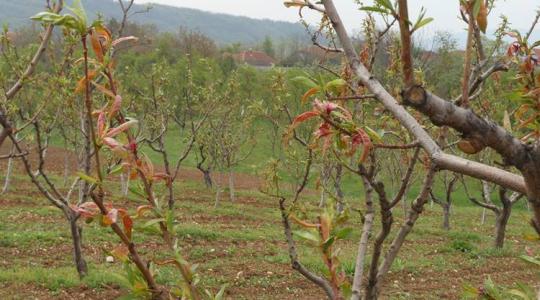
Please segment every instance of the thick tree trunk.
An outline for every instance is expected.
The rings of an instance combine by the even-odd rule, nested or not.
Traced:
[[[540,141],[534,145],[526,145],[500,127],[493,123],[482,119],[471,111],[459,107],[448,101],[443,100],[427,92],[422,87],[414,87],[403,92],[404,103],[413,107],[430,118],[433,123],[438,126],[449,126],[461,133],[465,138],[480,141],[479,146],[487,146],[492,148],[504,157],[507,163],[517,167],[522,173],[523,177],[498,168],[444,153],[413,116],[397,103],[396,99],[391,95],[360,61],[350,38],[332,0],[325,0],[323,3],[326,14],[330,20],[342,45],[352,70],[357,76],[360,81],[394,116],[419,142],[439,168],[448,170],[480,179],[487,180],[522,193],[526,192],[536,219],[537,229],[540,233]]]
[[[443,224],[442,226],[444,230],[450,230],[450,219],[451,205],[448,203],[447,203],[442,206],[443,208]]]
[[[82,249],[82,227],[77,225],[77,218],[71,212],[68,218],[70,224],[70,228],[72,237],[73,247],[73,252],[75,265],[80,278],[84,278],[88,272],[87,264],[83,256]]]
[[[211,175],[209,169],[203,169],[205,170],[201,170],[203,174],[205,184],[207,188],[211,188],[213,187],[213,183]]]
[[[221,185],[223,178],[223,174],[221,173],[219,174],[219,178],[220,179],[216,180],[215,185],[216,191],[215,196],[215,200],[214,207],[216,208],[218,207],[221,195]]]
[[[432,167],[428,172],[424,181],[422,190],[418,196],[413,202],[409,210],[406,221],[400,228],[397,234],[393,240],[377,272],[377,285],[374,291],[378,292],[382,281],[389,270],[404,242],[406,237],[411,231],[415,223],[423,211],[425,205],[429,198],[434,180],[436,170]]]
[[[511,205],[507,206],[503,206],[502,210],[501,210],[500,214],[497,215],[496,219],[495,234],[494,247],[497,248],[503,248],[504,246],[505,235],[506,231],[506,227],[511,214],[511,209],[512,209]]]
[[[362,285],[364,265],[366,258],[368,243],[369,236],[371,235],[375,214],[372,197],[373,189],[367,180],[364,179],[365,195],[366,196],[365,201],[366,210],[364,222],[361,237],[359,243],[355,266],[355,270],[352,288],[352,293],[351,300],[360,300],[362,295]]]
[[[4,183],[2,190],[0,194],[3,194],[7,192],[9,188],[11,175],[12,171],[14,158],[12,157],[11,156],[8,160],[8,161],[5,178]],[[16,154],[15,153],[15,148],[13,147],[12,151],[9,153],[12,155]]]

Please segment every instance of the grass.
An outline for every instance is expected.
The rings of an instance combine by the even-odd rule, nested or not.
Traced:
[[[238,190],[238,202],[227,201],[225,193],[218,209],[213,207],[213,191],[207,190],[200,181],[184,181],[174,184],[178,199],[175,212],[178,222],[175,228],[183,256],[198,266],[202,286],[216,292],[224,283],[228,284],[227,299],[320,299],[323,293],[291,269],[276,201],[261,194],[255,190]],[[490,215],[484,225],[480,223],[481,209],[467,205],[463,199],[457,199],[451,217],[452,230],[442,230],[442,211],[440,206],[427,206],[392,267],[385,286],[385,295],[392,299],[409,299],[413,297],[457,297],[462,286],[468,283],[478,286],[489,276],[500,282],[511,284],[516,281],[530,283],[536,280],[535,270],[517,258],[529,247],[538,250],[538,245],[522,237],[533,232],[527,224],[528,214],[523,208],[514,210],[508,226],[506,245],[502,250],[492,249],[494,217]],[[61,293],[72,293],[84,288],[92,289],[90,295],[106,299],[127,293],[121,278],[122,263],[106,264],[105,258],[117,243],[116,237],[109,229],[96,224],[84,225],[85,254],[90,266],[90,275],[81,281],[72,265],[70,235],[62,214],[36,193],[25,177],[18,174],[14,178],[12,190],[1,199],[0,221],[0,298],[12,299],[1,292],[4,288],[16,286],[18,298],[53,299]],[[156,234],[156,228],[142,228],[147,219],[135,223],[134,240],[140,247],[142,256],[160,261],[169,257]],[[341,264],[346,275],[353,277],[359,230],[355,230],[349,240],[339,242]],[[326,268],[317,249],[302,241],[298,241],[298,253],[301,261],[306,267],[319,274],[325,274]],[[160,267],[158,278],[159,283],[173,283],[178,281],[178,273],[172,267]],[[307,194],[303,200],[307,211],[313,218],[318,209],[318,198],[316,194]],[[142,202],[131,195],[126,199],[114,198],[114,203],[133,209]],[[399,206],[395,211],[395,225],[388,242],[395,236],[396,227],[403,223],[403,210]],[[359,214],[352,211],[347,226],[357,229],[361,227]],[[361,198],[348,197],[348,202],[355,207],[360,207]],[[107,187],[113,191],[118,190],[118,183]],[[62,178],[51,176],[58,183]],[[375,232],[379,229],[377,220]]]
[[[89,275],[82,280],[80,280],[77,274],[71,266],[59,267],[55,268],[52,272],[50,268],[39,266],[10,268],[6,269],[0,269],[0,282],[12,282],[36,284],[45,287],[54,294],[56,291],[68,288],[77,287],[83,284],[91,288],[102,288],[106,285],[114,284],[118,285],[122,282],[114,276],[112,276],[113,272],[104,266],[89,265]]]

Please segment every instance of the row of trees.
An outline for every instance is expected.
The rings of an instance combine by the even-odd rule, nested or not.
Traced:
[[[459,55],[451,38],[441,33],[431,54],[413,45],[411,36],[431,19],[422,17],[413,24],[408,21],[407,2],[375,1],[375,5],[361,7],[369,13],[363,22],[363,42],[350,42],[331,0],[323,1],[323,6],[303,0],[287,1],[287,6],[316,10],[324,15],[315,37],[326,36],[324,41],[313,40],[324,51],[347,54],[348,63],[341,66],[320,64],[311,72],[295,69],[260,72],[248,67],[239,67],[218,55],[217,45],[197,33],[182,31],[179,35],[158,34],[150,28],[127,23],[133,1],[118,1],[125,17],[119,22],[89,21],[80,5],[75,5],[68,14],[61,14],[63,1],[49,2],[49,10],[34,17],[45,26],[39,45],[16,45],[6,29],[2,37],[1,85],[5,88],[0,113],[0,143],[11,150],[0,158],[20,162],[26,174],[44,197],[63,212],[73,237],[75,263],[81,277],[88,272],[82,249],[82,228],[78,219],[96,220],[116,233],[121,245],[111,251],[126,264],[126,273],[135,293],[155,298],[173,297],[199,299],[207,296],[199,286],[195,269],[182,257],[176,235],[174,207],[179,195],[174,183],[188,160],[200,170],[207,186],[216,190],[215,206],[219,205],[224,175],[228,175],[229,198],[234,202],[234,170],[252,155],[258,141],[268,139],[272,156],[262,174],[268,179],[263,192],[279,199],[284,231],[293,268],[323,289],[331,300],[345,297],[373,299],[379,296],[384,278],[426,204],[431,200],[444,207],[444,226],[449,227],[453,190],[464,185],[472,202],[494,212],[497,217],[495,246],[502,247],[511,206],[526,195],[535,215],[539,207],[536,200],[538,157],[537,79],[533,49],[539,45],[528,41],[531,32],[521,35],[509,29],[506,20],[500,25],[496,41],[487,42],[482,37],[484,15],[494,3],[477,0],[462,3],[463,19],[469,27],[470,40],[464,55]],[[354,278],[350,281],[341,270],[338,246],[352,231],[346,221],[350,209],[361,209],[362,225]],[[141,256],[133,238],[133,223],[145,218],[160,234],[170,259],[162,260]],[[315,245],[328,269],[328,277],[313,273],[301,263],[293,233]],[[47,152],[51,144],[58,144],[78,154],[76,167],[66,160],[61,183],[47,165]],[[310,184],[321,189],[321,211],[315,218],[302,210],[303,193]],[[156,285],[154,268],[169,264],[177,267],[181,280],[170,287]],[[363,202],[348,203],[342,181],[351,179],[363,185]],[[134,211],[117,205],[115,200],[131,193],[141,203]],[[406,218],[392,235],[395,209],[400,203]],[[509,47],[501,41],[507,31],[517,41]],[[491,189],[499,189],[500,207],[494,204]],[[514,98],[515,102],[493,100],[498,94]],[[464,175],[480,179],[480,184],[470,184]],[[375,22],[375,14],[383,15],[383,27]],[[432,89],[451,101],[446,101],[426,91]],[[401,103],[412,107],[429,119],[404,108]],[[52,34],[55,27],[63,28],[63,36]],[[479,151],[489,146],[505,160],[488,151]],[[373,235],[377,219],[381,230]],[[483,118],[501,121],[502,127]],[[437,180],[444,190],[433,189]],[[48,47],[51,40],[62,47]],[[219,298],[223,291],[208,297]],[[79,171],[74,179],[71,169]],[[400,32],[391,30],[399,24]],[[524,177],[511,172],[521,171]]]
[[[324,290],[329,299],[377,299],[381,293],[385,276],[402,246],[430,199],[444,208],[444,226],[448,229],[453,190],[463,182],[471,202],[493,211],[497,217],[495,246],[502,248],[505,228],[513,205],[525,195],[533,213],[532,226],[540,234],[540,146],[538,105],[540,80],[536,50],[540,43],[529,39],[539,20],[540,11],[525,34],[511,29],[504,17],[496,32],[496,40],[487,42],[485,38],[488,16],[496,1],[460,0],[461,21],[468,27],[467,47],[459,60],[450,50],[453,44],[442,35],[438,59],[430,62],[416,56],[413,38],[419,29],[434,20],[421,11],[417,20],[409,19],[408,0],[375,0],[372,5],[361,4],[360,9],[367,13],[363,23],[366,44],[359,51],[346,31],[339,14],[332,0],[324,0],[317,3],[307,0],[285,1],[285,6],[305,10],[309,9],[321,13],[320,35],[335,38],[324,44],[313,41],[328,51],[343,53],[348,63],[334,75],[338,78],[323,85],[305,77],[307,91],[302,100],[313,99],[312,109],[297,116],[292,122],[289,141],[304,151],[296,192],[291,195],[283,190],[278,175],[281,169],[288,169],[294,160],[287,159],[273,164],[269,171],[267,193],[279,199],[292,267]],[[340,264],[339,243],[350,231],[342,220],[348,215],[339,212],[339,191],[326,188],[333,200],[315,218],[299,209],[301,196],[314,169],[313,163],[322,157],[333,160],[357,177],[364,186],[361,238],[359,242],[354,278],[348,280]],[[328,270],[324,275],[316,274],[302,265],[293,233],[308,242],[319,251]],[[391,236],[396,205],[401,202],[405,210],[405,216],[395,234]],[[414,200],[407,206],[404,201],[409,189],[414,184],[415,174],[423,179]],[[299,125],[317,119],[313,136],[300,137],[297,131]],[[471,177],[479,180],[482,197],[472,196]],[[500,208],[492,200],[493,184],[499,190]],[[391,187],[385,180],[402,177],[396,189]],[[534,298],[528,289],[512,293]],[[441,181],[442,192],[434,190],[437,179]],[[478,290],[478,296],[491,296],[487,290]],[[501,40],[507,35],[514,41],[509,45]],[[334,82],[339,82],[342,89],[330,90]],[[374,223],[379,220],[378,233],[374,233]],[[437,64],[444,64],[448,69],[436,68]],[[400,164],[391,163],[398,156]],[[380,60],[380,52],[388,54]],[[459,69],[450,66],[461,64]],[[300,229],[294,232],[293,224]]]

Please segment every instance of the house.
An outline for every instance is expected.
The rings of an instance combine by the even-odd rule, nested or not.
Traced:
[[[275,63],[274,59],[262,51],[257,51],[249,50],[247,51],[243,51],[232,55],[232,57],[237,64],[246,64],[258,68],[264,69],[273,67]]]

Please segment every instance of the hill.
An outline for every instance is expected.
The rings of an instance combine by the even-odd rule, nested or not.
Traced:
[[[174,31],[181,27],[201,32],[221,44],[237,42],[245,44],[251,44],[259,42],[267,36],[275,40],[295,38],[306,39],[305,31],[300,24],[279,21],[254,19],[246,17],[212,13],[193,9],[153,4],[151,10],[147,13],[133,15],[130,20],[145,24],[155,24],[160,31]],[[44,0],[0,0],[0,19],[3,24],[8,24],[12,27],[16,27],[31,24],[29,17],[42,10],[44,6]],[[82,0],[89,16],[94,17],[99,12],[107,19],[121,17],[121,11],[116,1],[110,0]],[[134,5],[133,11],[142,11],[146,9],[146,5]],[[73,1],[67,1],[68,5]]]

